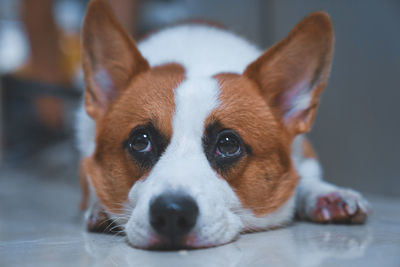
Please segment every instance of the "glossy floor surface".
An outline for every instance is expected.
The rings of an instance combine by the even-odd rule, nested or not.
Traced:
[[[310,223],[298,222],[286,228],[266,232],[242,235],[237,241],[221,247],[190,251],[166,252],[154,252],[134,249],[128,246],[122,237],[100,234],[91,234],[84,231],[81,216],[77,208],[79,200],[79,191],[76,179],[76,169],[71,165],[76,163],[76,156],[63,152],[65,147],[61,145],[51,151],[52,156],[46,163],[46,167],[38,167],[43,165],[43,158],[37,158],[25,166],[3,167],[0,171],[0,266],[166,266],[310,266],[400,266],[400,199],[380,197],[368,197],[375,209],[368,223],[362,226],[320,225]]]

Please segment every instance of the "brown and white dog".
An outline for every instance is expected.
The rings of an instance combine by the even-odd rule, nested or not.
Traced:
[[[264,230],[288,224],[295,215],[302,219],[325,223],[363,223],[367,217],[368,204],[359,193],[324,182],[320,165],[310,144],[304,136],[311,128],[322,91],[326,85],[330,70],[334,41],[332,25],[328,15],[322,12],[313,13],[301,21],[286,38],[264,52],[240,37],[225,30],[205,25],[183,25],[171,27],[153,34],[137,45],[119,24],[104,0],[94,0],[89,5],[83,28],[83,63],[86,85],[83,108],[78,115],[78,133],[79,147],[82,154],[82,184],[85,193],[91,188],[93,198],[88,217],[89,229],[96,230],[100,223],[113,224],[121,228],[132,246],[140,248],[196,248],[220,245],[234,240],[242,232]]]

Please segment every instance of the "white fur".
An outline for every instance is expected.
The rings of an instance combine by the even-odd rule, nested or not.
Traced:
[[[227,72],[242,73],[248,64],[255,60],[262,52],[252,44],[248,42],[244,39],[230,32],[216,28],[204,25],[183,25],[169,28],[150,36],[139,44],[139,50],[152,66],[173,62],[179,63],[183,65],[187,71],[187,76],[195,76],[208,77],[221,72]]]
[[[244,226],[243,231],[256,231],[265,230],[270,228],[284,225],[290,223],[293,217],[295,208],[295,197],[293,196],[277,210],[274,212],[263,217],[259,217],[255,216],[251,210],[246,209],[242,209],[240,215],[242,222]]]
[[[82,100],[82,104],[78,110],[76,114],[76,136],[77,146],[82,157],[87,157],[94,153],[95,147],[95,122],[90,118],[85,109]]]

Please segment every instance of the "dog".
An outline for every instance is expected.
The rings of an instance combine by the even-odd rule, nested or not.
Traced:
[[[333,28],[329,16],[323,12],[313,12],[296,25],[287,37],[264,52],[242,38],[224,29],[204,24],[176,25],[152,34],[137,44],[121,26],[104,0],[91,0],[83,25],[83,68],[86,86],[83,106],[78,113],[77,131],[79,148],[82,156],[80,177],[83,191],[82,208],[86,208],[89,194],[90,203],[87,214],[88,229],[92,231],[122,232],[131,246],[146,249],[172,249],[213,247],[234,241],[241,233],[271,229],[288,225],[295,217],[313,222],[361,224],[365,222],[370,209],[368,203],[358,192],[333,185],[322,180],[322,170],[311,144],[304,135],[311,129],[322,92],[326,85],[330,71],[334,44]]]

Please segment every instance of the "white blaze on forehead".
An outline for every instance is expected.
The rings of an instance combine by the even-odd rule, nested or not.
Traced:
[[[205,120],[212,110],[216,108],[219,103],[218,99],[219,91],[219,86],[217,80],[210,78],[190,78],[187,80],[183,81],[181,85],[176,89],[175,96],[175,103],[176,109],[173,121],[173,133],[171,143],[172,146],[177,145],[184,147],[180,142],[195,142],[198,149],[199,144],[201,149],[201,141],[203,134]]]
[[[202,180],[207,183],[217,176],[215,172],[209,164],[204,152],[202,144],[202,140],[205,127],[205,120],[209,115],[219,104],[219,86],[217,80],[209,77],[190,77],[182,82],[175,91],[175,110],[172,123],[172,137],[170,143],[158,162],[154,167],[149,175],[148,180],[157,181],[157,186],[161,193],[173,188],[177,189],[180,188],[190,194],[195,194],[194,184]]]

